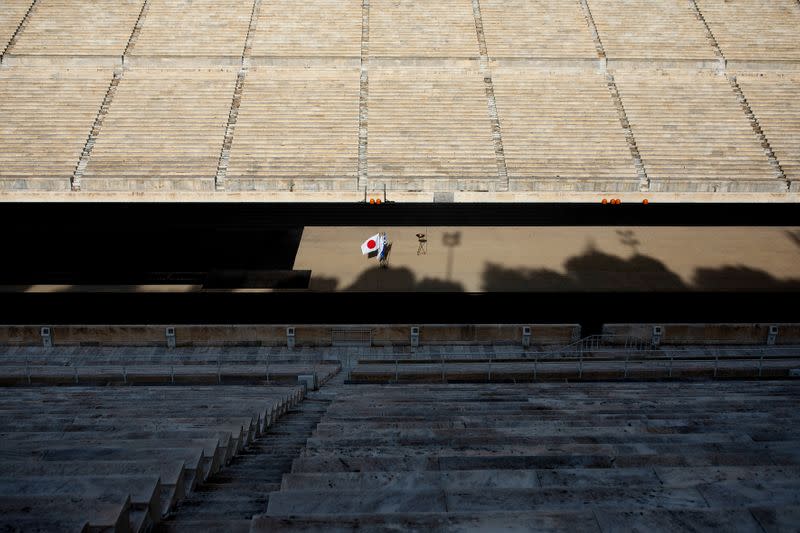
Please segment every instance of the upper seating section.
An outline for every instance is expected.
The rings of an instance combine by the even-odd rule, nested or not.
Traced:
[[[70,190],[70,181],[112,77],[111,70],[7,67],[0,69],[0,190],[17,189]]]
[[[38,0],[25,27],[16,43],[7,53],[15,55],[75,57],[90,56],[113,56],[118,60],[125,49],[145,0]]]
[[[773,73],[769,74],[738,75],[737,80],[772,148],[787,178],[795,189],[800,186],[800,74],[786,74]]]
[[[235,69],[187,70],[132,69],[126,72],[117,89],[81,182],[82,190],[209,190],[213,188],[236,78]]]
[[[256,31],[253,38],[252,56],[287,57],[360,57],[362,28],[361,0],[314,0],[299,2],[292,0],[269,0],[261,3]]]
[[[369,52],[371,57],[454,57],[461,58],[479,56],[479,49],[471,0],[442,0],[434,2],[424,2],[417,0],[370,0]]]
[[[598,56],[589,27],[578,0],[571,0],[555,2],[547,0],[481,0],[480,7],[487,49],[489,56],[500,57],[516,57],[538,59],[567,58],[596,59]]]
[[[0,8],[0,55],[5,50],[14,34],[22,21],[33,0],[4,0]]]
[[[777,177],[758,138],[741,107],[728,81],[724,76],[712,74],[620,72],[616,74],[616,82],[651,184],[651,191],[732,192],[779,192],[785,190],[785,182]]]
[[[468,70],[458,70],[407,68],[372,68],[370,74],[369,111],[369,143],[368,166],[370,178],[377,188],[386,183],[411,187],[420,186],[425,179],[448,178],[464,187],[495,188],[497,179],[497,165],[492,140],[491,122],[482,78],[479,72]],[[470,185],[466,180],[478,180]]]
[[[358,166],[359,71],[357,67],[330,69],[291,67],[256,67],[249,72],[245,80],[226,180],[226,188],[233,190],[325,190],[333,188],[355,189]]]
[[[622,59],[711,60],[715,59],[715,51],[706,34],[704,24],[686,0],[663,0],[656,2],[649,0],[591,0],[589,6],[608,59]]]
[[[252,12],[252,3],[238,0],[149,0],[141,31],[131,52],[132,56],[184,57],[211,58],[224,64],[233,63],[242,56],[243,50]]]
[[[18,199],[39,190],[64,192],[38,196],[49,201],[88,199],[131,198],[144,201],[150,192],[180,192],[181,199],[236,201],[240,192],[254,192],[248,198],[269,201],[285,191],[324,201],[360,201],[366,188],[402,192],[397,201],[460,201],[594,201],[598,192],[616,192],[637,203],[650,193],[669,193],[670,200],[697,199],[696,193],[715,193],[713,201],[781,201],[798,188],[795,102],[793,74],[800,72],[800,3],[794,0],[271,0],[0,0],[0,142],[0,188],[13,191],[0,199]],[[747,72],[755,109],[750,109],[732,79]],[[755,73],[783,73],[757,80]]]
[[[727,60],[800,61],[800,41],[796,32],[800,26],[800,7],[796,0],[696,0],[703,15]]]
[[[537,70],[498,69],[493,72],[494,89],[502,131],[510,185],[513,190],[638,190],[638,180],[633,161],[612,97],[604,77],[597,72],[543,73]]]

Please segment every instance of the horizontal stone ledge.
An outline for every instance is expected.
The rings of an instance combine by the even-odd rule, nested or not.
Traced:
[[[31,346],[43,346],[44,340],[42,328],[48,328],[51,346],[78,346],[85,344],[116,346],[185,346],[219,346],[258,342],[263,346],[309,346],[313,347],[354,344],[374,346],[411,344],[411,327],[418,327],[419,343],[425,345],[492,344],[522,345],[524,327],[530,327],[531,344],[567,344],[580,338],[580,326],[575,324],[475,324],[424,324],[292,325],[165,325],[97,326],[82,325],[60,326],[37,325],[17,326],[0,326],[0,345]],[[337,335],[341,335],[341,339],[333,339]],[[168,336],[168,327],[172,333]]]
[[[364,203],[364,190],[316,191],[291,191],[286,190],[250,191],[68,191],[68,178],[48,179],[32,179],[31,183],[41,183],[37,189],[23,189],[13,185],[4,185],[0,179],[0,203],[31,203],[35,202],[64,203],[78,202],[147,203],[178,202],[219,203],[261,202],[266,203]],[[792,182],[790,192],[704,192],[676,191],[654,192],[629,191],[625,192],[556,190],[552,191],[450,191],[453,203],[599,203],[604,199],[618,199],[625,204],[630,203],[641,204],[645,199],[650,203],[800,203],[800,182]],[[399,203],[434,203],[436,192],[432,190],[407,191],[387,189],[388,200]],[[367,192],[383,199],[383,188]],[[40,190],[48,187],[64,190]]]

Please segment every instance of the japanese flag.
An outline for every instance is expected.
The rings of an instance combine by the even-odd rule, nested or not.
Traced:
[[[362,255],[366,255],[378,251],[380,244],[380,234],[376,234],[368,238],[361,246]]]

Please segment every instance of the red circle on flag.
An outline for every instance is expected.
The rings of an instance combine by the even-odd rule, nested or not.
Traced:
[[[376,241],[371,239],[370,239],[367,244],[368,248],[370,248],[371,249],[376,247]]]

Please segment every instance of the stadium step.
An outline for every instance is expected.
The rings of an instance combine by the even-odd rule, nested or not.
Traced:
[[[540,530],[605,530],[614,528],[670,531],[689,523],[739,531],[759,531],[762,524],[788,524],[800,501],[797,489],[800,461],[792,407],[797,385],[790,382],[744,382],[740,385],[708,381],[703,383],[588,383],[525,385],[344,385],[283,481],[279,492],[271,494],[267,511],[253,519],[252,530],[339,531],[354,525],[366,531],[394,528],[491,530],[521,523],[535,523]],[[781,427],[766,433],[764,424]]]
[[[523,524],[532,526],[536,531],[551,532],[651,531],[656,532],[667,532],[705,526],[740,533],[762,531],[754,516],[765,517],[762,523],[788,525],[797,515],[796,508],[772,507],[750,513],[747,509],[682,510],[678,509],[661,510],[657,509],[632,511],[609,509],[557,512],[545,511],[413,513],[375,514],[364,513],[355,515],[335,514],[307,516],[281,515],[263,515],[253,519],[251,531],[255,533],[291,531],[309,533],[358,531],[373,532],[390,530],[441,531],[489,531],[516,530]]]
[[[328,408],[331,400],[320,396],[320,392],[313,394],[289,411],[267,432],[251,444],[246,453],[237,458],[231,466],[218,475],[212,477],[189,498],[183,502],[163,526],[165,531],[185,531],[190,524],[200,525],[211,530],[222,527],[226,520],[234,524],[241,520],[248,520],[266,509],[269,495],[280,489],[281,476],[290,470],[292,461],[303,449],[306,440]]]

